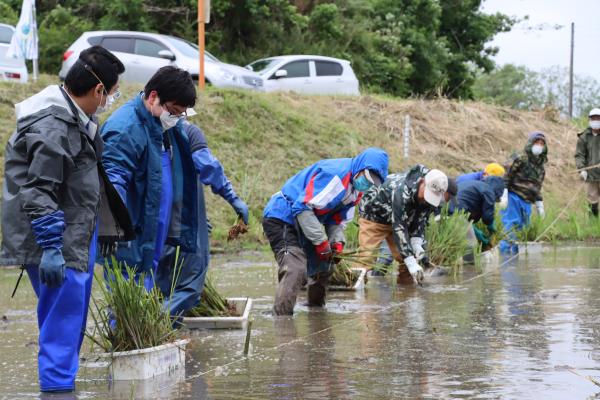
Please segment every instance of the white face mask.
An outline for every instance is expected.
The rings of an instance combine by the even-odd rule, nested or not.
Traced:
[[[105,112],[109,110],[112,106],[115,101],[115,96],[113,95],[107,95],[106,101],[104,106],[100,105],[102,104],[102,98],[101,96],[101,101],[99,106],[98,106],[96,111],[95,114],[100,114]]]
[[[158,97],[157,96],[155,104],[158,104],[163,110],[159,117],[163,130],[165,131],[172,128],[177,125],[177,124],[181,118],[182,120],[184,117],[180,115],[173,115],[162,107],[163,106],[160,106],[160,101]]]
[[[544,146],[542,145],[537,144],[532,146],[532,150],[531,150],[533,155],[537,156],[541,155],[544,149]]]
[[[589,126],[594,130],[600,130],[600,120],[592,120],[589,122]]]
[[[179,121],[179,120],[183,118],[182,116],[171,115],[168,111],[165,110],[161,113],[160,118],[161,124],[163,128],[164,132],[165,131],[175,126],[176,126]]]

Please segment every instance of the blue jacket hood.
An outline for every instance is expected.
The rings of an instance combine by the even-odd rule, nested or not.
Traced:
[[[388,155],[383,149],[377,148],[368,148],[352,159],[351,167],[352,175],[354,176],[364,169],[368,169],[377,172],[382,182],[385,181],[388,174]]]
[[[496,201],[499,201],[503,193],[505,188],[504,179],[496,176],[489,176],[485,178],[484,177],[484,182],[488,184],[490,186],[494,193]]]

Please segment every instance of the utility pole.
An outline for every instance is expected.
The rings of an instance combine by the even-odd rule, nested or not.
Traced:
[[[571,39],[570,58],[569,81],[569,103],[568,107],[569,111],[569,117],[572,118],[573,116],[573,86],[574,82],[573,81],[574,73],[573,69],[574,61],[574,34],[575,26],[573,22],[571,24]]]

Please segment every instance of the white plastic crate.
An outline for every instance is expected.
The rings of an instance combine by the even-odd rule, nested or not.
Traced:
[[[181,369],[185,369],[185,348],[189,341],[188,339],[178,340],[178,341],[162,345],[144,349],[120,352],[106,353],[99,355],[98,359],[106,359],[109,363],[109,378],[116,381],[127,380],[144,380],[168,373],[174,373]]]
[[[491,249],[483,252],[480,255],[481,262],[486,265],[498,264],[500,261],[500,255],[498,246]]]
[[[543,244],[540,242],[518,242],[519,252],[522,253],[538,253],[542,252],[543,248]]]
[[[226,298],[227,302],[232,306],[234,316],[224,317],[185,317],[183,320],[183,324],[190,329],[245,329],[247,325],[252,305],[252,299],[243,297],[235,297],[233,298]]]

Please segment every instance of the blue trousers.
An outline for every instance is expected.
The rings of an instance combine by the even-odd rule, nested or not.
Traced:
[[[45,392],[73,390],[79,365],[79,354],[84,337],[94,273],[94,263],[96,252],[97,230],[92,237],[89,252],[88,272],[82,272],[69,267],[65,268],[65,278],[63,284],[56,288],[50,288],[39,281],[39,265],[26,265],[26,270],[38,300],[37,311],[39,334],[38,368],[40,389]]]
[[[500,212],[505,233],[507,233],[506,239],[500,242],[500,251],[504,253],[517,253],[518,251],[516,232],[521,230],[530,223],[531,211],[531,204],[523,199],[515,193],[509,191],[508,196],[508,207]]]
[[[203,188],[199,186],[198,191],[198,207],[197,212],[198,228],[196,242],[196,252],[180,252],[176,266],[176,247],[165,245],[156,274],[156,283],[165,298],[165,306],[168,307],[172,316],[181,316],[199,304],[209,264],[209,236]],[[173,273],[177,273],[177,280],[173,278]]]
[[[167,245],[164,253],[161,259],[157,273],[156,283],[165,297],[165,305],[169,308],[171,316],[179,316],[184,314],[199,304],[209,264],[208,254],[203,253],[187,253],[181,252],[179,255],[179,265],[174,269],[175,263],[176,248],[171,246]],[[178,276],[176,281],[172,280],[174,272],[178,272]]]

